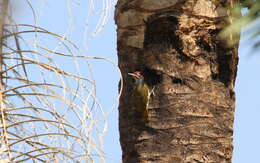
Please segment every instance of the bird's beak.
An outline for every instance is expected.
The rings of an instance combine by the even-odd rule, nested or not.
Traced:
[[[140,78],[135,74],[133,73],[129,73],[127,74],[136,78]]]

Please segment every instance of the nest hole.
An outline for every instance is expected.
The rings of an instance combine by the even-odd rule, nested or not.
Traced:
[[[161,83],[162,79],[162,74],[159,72],[158,71],[146,68],[145,68],[143,72],[144,72],[144,78],[146,83],[151,87],[156,85],[160,83]]]

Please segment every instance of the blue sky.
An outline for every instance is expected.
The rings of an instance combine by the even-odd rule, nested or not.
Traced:
[[[260,104],[259,95],[260,89],[259,85],[260,81],[260,76],[258,72],[260,69],[260,55],[255,52],[253,55],[251,50],[252,42],[248,41],[244,41],[240,43],[239,53],[240,59],[238,69],[238,74],[236,82],[236,105],[234,139],[234,146],[233,163],[246,163],[244,162],[255,163],[260,162],[259,153],[260,139],[260,132],[259,128],[260,120]],[[98,14],[90,13],[89,22],[85,21],[87,13],[87,3],[77,0],[70,4],[72,16],[68,19],[69,14],[66,5],[62,5],[64,1],[58,0],[53,1],[38,1],[43,4],[36,7],[36,9],[39,15],[39,24],[53,32],[64,34],[69,29],[71,24],[73,24],[70,31],[69,38],[85,49],[81,52],[85,55],[107,57],[117,62],[116,41],[116,27],[113,18],[113,7],[111,10],[108,22],[99,34],[94,37],[90,35],[95,28],[98,22]],[[119,74],[114,66],[104,61],[93,61],[95,60],[89,62],[92,64],[97,86],[97,95],[105,109],[109,113],[108,120],[108,131],[105,136],[104,147],[108,163],[120,162],[121,158],[121,152],[119,140],[118,123],[118,111],[116,106],[117,102]],[[31,10],[23,4],[20,1],[18,7],[17,15],[19,15],[18,22],[23,23],[32,23],[33,19]],[[97,11],[102,7],[102,3],[96,3]],[[19,0],[11,0],[14,2],[18,2]],[[87,42],[87,48],[84,46]]]

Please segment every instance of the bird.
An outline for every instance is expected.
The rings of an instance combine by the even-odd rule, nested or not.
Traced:
[[[132,73],[128,73],[134,80],[133,87],[132,91],[133,90],[132,94],[134,97],[136,101],[135,102],[137,108],[136,109],[142,114],[143,114],[142,116],[145,122],[148,122],[148,107],[151,94],[151,93],[150,89],[148,85],[145,81],[144,74],[144,72],[140,71],[136,71]]]

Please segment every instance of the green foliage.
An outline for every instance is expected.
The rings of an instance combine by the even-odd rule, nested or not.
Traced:
[[[231,15],[230,26],[227,27],[222,31],[220,35],[222,38],[226,38],[231,35],[233,35],[232,40],[228,39],[229,40],[228,44],[231,45],[237,44],[239,42],[239,38],[241,30],[241,29],[245,29],[246,31],[246,36],[245,40],[250,41],[248,40],[256,39],[258,35],[259,37],[260,31],[260,27],[259,29],[260,23],[260,17],[259,19],[260,13],[260,0],[244,0],[237,4],[231,9]],[[260,47],[260,45],[259,41],[257,42],[256,42],[254,46],[257,47],[255,48]],[[245,13],[242,17],[241,12],[242,10],[246,11],[247,9],[246,15]]]

